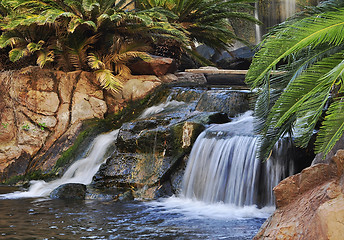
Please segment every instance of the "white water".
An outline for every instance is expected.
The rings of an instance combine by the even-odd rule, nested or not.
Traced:
[[[155,114],[161,113],[167,109],[177,107],[182,105],[186,103],[182,102],[181,102],[174,100],[170,100],[170,98],[168,98],[165,102],[158,105],[156,105],[146,109],[140,116],[139,118],[146,118]]]
[[[209,128],[198,137],[192,149],[184,176],[183,197],[212,204],[221,202],[225,204],[234,205],[239,207],[256,205],[267,206],[273,206],[274,202],[274,198],[272,192],[272,188],[277,185],[279,181],[286,177],[286,173],[289,168],[289,175],[293,172],[292,166],[279,160],[281,158],[285,159],[283,148],[276,148],[272,157],[264,164],[256,157],[257,145],[257,137],[253,136],[253,117],[250,111],[232,122],[224,124],[215,125]]]
[[[225,204],[221,202],[209,204],[202,201],[191,199],[173,196],[173,197],[161,199],[158,201],[156,201],[145,203],[150,206],[159,208],[159,209],[171,214],[178,213],[182,213],[186,218],[195,219],[201,218],[220,219],[227,219],[229,220],[234,219],[257,218],[268,218],[272,214],[275,209],[273,206],[261,208],[257,208],[255,205],[239,207],[235,205],[231,204]]]
[[[283,3],[282,7],[281,5],[282,21],[283,21],[293,15],[296,11],[296,0],[284,0]]]
[[[96,173],[102,163],[106,160],[104,157],[109,146],[116,140],[119,130],[115,130],[107,134],[100,135],[94,139],[88,156],[84,158],[77,161],[71,165],[61,178],[50,182],[46,182],[42,180],[29,182],[31,185],[28,191],[24,192],[17,192],[6,194],[0,195],[0,198],[6,198],[10,199],[19,198],[47,197],[53,190],[61,185],[68,183],[79,183],[87,185],[91,183],[93,177]]]
[[[256,44],[259,44],[260,43],[262,39],[262,35],[260,25],[256,24],[255,25],[255,30]],[[254,16],[258,21],[259,19],[259,15],[258,2],[259,1],[255,2],[255,7]]]

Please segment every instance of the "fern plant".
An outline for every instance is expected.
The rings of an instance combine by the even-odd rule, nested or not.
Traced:
[[[37,61],[38,65],[42,67],[49,61],[58,61],[58,67],[68,71],[77,69],[88,70],[95,70],[101,81],[101,85],[107,88],[117,92],[121,84],[120,79],[124,77],[123,72],[128,71],[124,66],[130,57],[115,60],[117,55],[121,52],[121,48],[109,52],[113,47],[119,47],[113,39],[121,39],[130,43],[136,40],[143,42],[152,41],[157,38],[170,38],[182,42],[187,38],[184,33],[165,21],[167,12],[160,9],[152,9],[141,11],[128,11],[126,7],[130,4],[126,1],[106,0],[77,0],[73,1],[65,0],[58,1],[50,0],[36,0],[32,1],[16,0],[3,0],[3,3],[15,10],[15,14],[9,14],[0,22],[0,26],[4,31],[0,38],[0,48],[12,47],[9,56],[12,61],[16,61],[25,56],[33,53],[38,54]],[[97,55],[102,62],[109,58],[109,64],[105,64],[105,69],[98,69],[91,67],[88,62]],[[37,33],[38,28],[54,29],[46,37]],[[37,34],[35,38],[27,37],[27,29],[31,29]],[[136,57],[147,56],[144,52],[136,53]],[[116,71],[120,65],[122,70]],[[115,85],[114,81],[118,81]]]
[[[171,11],[175,17],[169,18],[169,22],[173,24],[183,31],[188,38],[188,43],[180,45],[181,50],[190,54],[196,59],[202,62],[202,60],[195,50],[195,42],[207,45],[208,46],[219,52],[226,50],[232,45],[234,39],[246,43],[244,39],[239,38],[234,32],[229,20],[234,19],[239,19],[249,21],[253,23],[260,24],[260,22],[251,15],[248,11],[255,8],[249,4],[254,1],[248,0],[137,0],[137,6],[139,9],[162,8]],[[247,12],[242,11],[244,8]]]
[[[306,147],[320,122],[322,124],[317,134],[315,145],[315,152],[327,154],[344,132],[343,97],[344,84],[343,80],[344,64],[344,8],[342,1],[329,1],[315,8],[310,8],[273,29],[262,42],[259,50],[254,57],[252,64],[246,76],[246,81],[252,88],[257,90],[258,96],[255,109],[257,120],[257,132],[261,135],[260,150],[261,159],[267,159],[271,150],[278,139],[287,134],[292,135],[297,146]],[[279,74],[272,74],[274,70],[281,70]]]
[[[120,38],[116,38],[109,50],[107,54],[100,54],[92,53],[87,57],[89,66],[94,70],[95,70],[96,76],[102,87],[106,89],[111,91],[116,92],[121,89],[121,83],[127,79],[131,76],[131,70],[126,65],[129,61],[136,58],[140,58],[144,60],[151,60],[148,54],[139,50],[142,49],[142,45],[139,45],[132,42],[131,43],[123,41],[124,40]]]

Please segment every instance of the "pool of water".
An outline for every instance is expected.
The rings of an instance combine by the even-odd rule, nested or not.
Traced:
[[[189,200],[177,198],[163,199],[152,202],[128,202],[124,203],[107,200],[96,200],[74,201],[53,200],[46,198],[23,198],[21,199],[0,199],[0,239],[251,239],[256,233],[268,215],[270,210],[259,210],[253,207],[237,209],[220,204],[212,206],[201,203],[196,203]],[[6,187],[0,187],[0,193],[6,193],[14,190]]]

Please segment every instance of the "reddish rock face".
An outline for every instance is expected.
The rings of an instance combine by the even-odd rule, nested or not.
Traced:
[[[21,70],[4,72],[0,73],[0,90],[1,94],[0,103],[1,110],[0,115],[0,181],[7,179],[14,175],[25,173],[26,169],[31,159],[35,158],[38,153],[41,154],[48,150],[62,135],[69,134],[67,129],[76,128],[72,125],[78,125],[81,120],[97,117],[102,119],[107,110],[103,94],[103,90],[93,82],[94,77],[92,73],[82,72],[78,71],[69,73],[41,69],[37,67],[28,67]],[[49,158],[50,163],[44,166],[53,166],[58,157],[56,158]],[[89,106],[88,111],[85,111],[84,105]],[[72,134],[75,134],[75,131],[68,131]],[[79,108],[84,108],[84,110],[78,111]],[[82,94],[82,98],[77,97]]]
[[[0,182],[5,180],[12,176],[23,174],[28,170],[50,170],[64,151],[70,147],[81,130],[81,122],[86,119],[101,118],[108,112],[113,113],[124,107],[127,102],[143,98],[163,82],[155,76],[132,76],[130,80],[124,83],[122,91],[115,95],[111,95],[105,92],[99,85],[94,74],[89,72],[77,71],[67,73],[60,71],[55,71],[33,67],[28,67],[17,71],[0,72]],[[167,59],[159,59],[160,63],[169,64]]]
[[[315,239],[319,240],[324,239],[343,239],[344,233],[344,177],[343,173],[344,159],[344,150],[338,150],[332,161],[328,164],[317,164],[305,169],[300,173],[283,180],[279,185],[274,188],[276,199],[277,208],[273,215],[265,222],[259,232],[254,239]]]
[[[162,57],[158,56],[152,56],[152,58],[148,61],[144,61],[142,60],[135,63],[130,66],[129,66],[133,74],[146,75],[151,75],[162,76],[167,74],[168,73],[173,73],[177,70],[177,66],[175,60],[171,58]]]

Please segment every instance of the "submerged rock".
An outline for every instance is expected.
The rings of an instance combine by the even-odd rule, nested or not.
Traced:
[[[60,186],[53,190],[50,195],[50,198],[55,199],[63,199],[80,200],[84,200],[86,195],[86,185],[77,183],[68,183]]]

